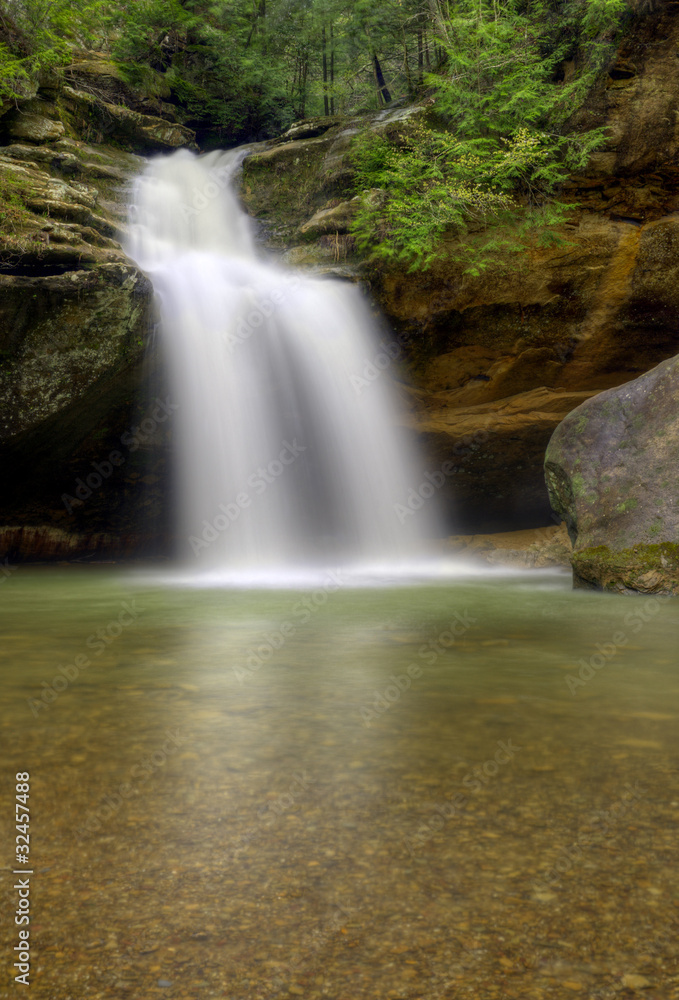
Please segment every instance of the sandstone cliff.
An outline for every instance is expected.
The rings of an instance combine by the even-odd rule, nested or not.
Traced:
[[[158,376],[148,345],[153,329],[152,286],[122,251],[130,181],[144,163],[141,155],[194,145],[194,134],[172,118],[172,108],[138,99],[120,78],[114,64],[87,52],[59,78],[48,79],[26,100],[7,110],[0,118],[0,458],[3,472],[0,524],[3,557],[137,553],[163,544],[167,472],[165,424],[136,437],[136,446],[127,446],[120,440],[145,418],[141,384]],[[111,451],[119,451],[124,461],[105,476]]]

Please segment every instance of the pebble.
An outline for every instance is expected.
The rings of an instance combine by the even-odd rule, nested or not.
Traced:
[[[557,664],[568,654],[574,664],[592,641],[607,642],[629,602],[611,596],[611,618],[574,617],[560,643],[533,636],[531,610],[520,619],[528,634],[514,661],[499,671],[510,649],[468,645],[460,662],[422,664],[422,676],[372,726],[363,730],[359,707],[420,658],[415,651],[371,637],[328,643],[319,609],[312,624],[286,642],[286,672],[267,665],[267,685],[245,682],[231,699],[229,670],[244,643],[237,618],[224,620],[221,595],[212,646],[180,628],[167,639],[164,611],[156,632],[151,605],[138,629],[157,641],[151,661],[139,664],[140,639],[121,635],[109,656],[125,654],[124,683],[140,668],[144,689],[116,686],[118,672],[99,670],[78,680],[47,713],[48,727],[19,725],[25,702],[0,699],[0,729],[9,734],[17,771],[30,764],[36,804],[51,823],[40,829],[38,865],[53,869],[35,884],[43,928],[36,924],[36,946],[46,954],[40,994],[78,997],[82,969],[91,1000],[151,1000],[152,996],[188,1000],[284,1000],[397,1000],[561,1000],[598,995],[595,983],[611,994],[679,1000],[675,976],[677,943],[667,914],[679,897],[679,875],[670,863],[679,795],[670,796],[679,740],[669,721],[679,717],[679,694],[670,667],[649,678],[647,667],[660,643],[656,624],[642,634],[650,649],[608,679],[606,669],[572,695]],[[73,833],[125,779],[135,790],[76,849]],[[449,619],[450,594],[430,591],[418,644],[438,635]],[[507,600],[477,624],[477,637],[510,633],[521,607]],[[16,644],[17,688],[29,695],[45,677],[46,656],[31,666],[30,684],[22,678],[26,660]],[[511,737],[515,755],[495,768],[498,743]],[[185,732],[189,741],[166,754],[167,730]],[[592,834],[591,821],[606,810],[611,835]],[[626,787],[638,781],[645,794],[624,811]],[[289,617],[292,598],[281,598],[280,622]],[[307,790],[292,781],[306,770],[312,780]],[[86,637],[98,625],[86,617],[78,634]],[[137,770],[156,751],[151,775]],[[176,669],[158,665],[156,657],[178,660]],[[187,596],[176,593],[179,624]],[[457,814],[447,807],[458,794],[463,804]],[[444,608],[439,619],[428,610],[439,601]],[[97,925],[112,931],[90,941]]]
[[[652,983],[645,977],[637,974],[625,974],[622,979],[622,984],[625,988],[634,989],[643,989],[651,987]]]

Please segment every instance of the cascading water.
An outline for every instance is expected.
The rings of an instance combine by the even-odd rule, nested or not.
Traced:
[[[358,290],[341,281],[311,278],[257,257],[249,223],[229,185],[245,154],[242,150],[199,157],[183,151],[152,160],[136,184],[131,212],[130,254],[151,277],[160,305],[162,339],[166,347],[175,416],[180,481],[177,531],[187,566],[212,578],[257,582],[295,578],[323,567],[341,566],[386,576],[403,572],[424,554],[424,539],[438,534],[432,503],[404,515],[407,493],[423,479],[399,426],[389,377],[362,378],[367,365],[377,357],[383,366],[385,356]]]

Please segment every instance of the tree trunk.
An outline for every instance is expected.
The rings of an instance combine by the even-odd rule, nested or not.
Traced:
[[[326,118],[329,114],[328,80],[327,44],[326,37],[326,29],[324,24],[322,30],[322,62],[323,84],[324,106],[324,111]]]
[[[410,72],[409,59],[405,29],[404,27],[402,30],[404,57],[404,67],[409,96],[413,96],[414,92],[414,87]]]
[[[450,10],[447,0],[428,0],[429,11],[431,20],[435,26],[440,36],[446,43],[450,44],[450,39],[448,31],[448,22],[450,19]]]
[[[330,113],[334,115],[335,111],[335,98],[334,93],[335,71],[334,31],[333,26],[331,22],[330,29],[330,46],[331,50],[330,55],[330,88],[331,92],[330,103]]]
[[[267,54],[267,45],[266,22],[266,0],[260,0],[259,7],[259,20],[261,21],[262,31],[262,52],[265,57]]]
[[[259,5],[255,4],[253,12],[253,19],[252,23],[245,46],[246,51],[249,48],[257,27],[259,20],[265,18],[266,14],[266,0],[259,0]]]
[[[375,77],[379,97],[384,104],[389,104],[392,99],[386,84],[380,63],[376,52],[373,52],[373,61]]]
[[[308,62],[308,57],[306,54],[303,59],[300,75],[300,117],[304,119],[306,112],[307,81],[309,65]]]

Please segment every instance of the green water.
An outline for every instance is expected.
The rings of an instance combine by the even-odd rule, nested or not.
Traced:
[[[603,997],[677,995],[679,890],[677,859],[679,700],[677,602],[572,592],[566,575],[526,575],[384,591],[232,592],[158,587],[110,568],[18,569],[3,582],[0,599],[4,628],[1,671],[3,909],[14,914],[14,774],[30,772],[31,851],[31,992],[34,997],[276,998]],[[11,966],[17,927],[3,921],[3,996],[18,995]]]

